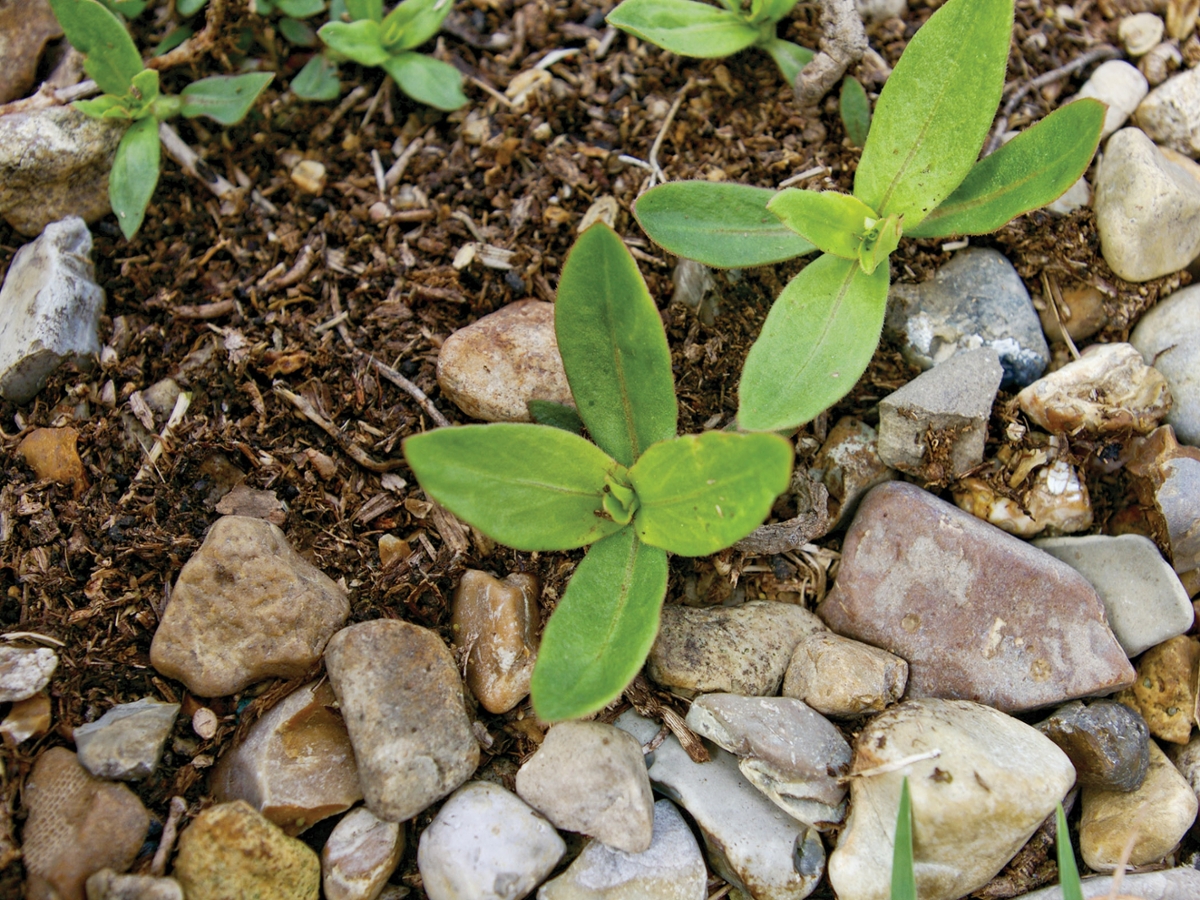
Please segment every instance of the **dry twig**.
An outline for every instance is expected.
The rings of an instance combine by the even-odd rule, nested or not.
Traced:
[[[811,111],[842,77],[848,68],[858,62],[868,48],[867,38],[854,0],[822,0],[820,52],[801,70],[793,87],[796,102],[801,111]]]
[[[289,390],[276,380],[272,388],[275,394],[291,403],[302,416],[323,430],[336,442],[340,449],[353,459],[356,463],[369,470],[378,473],[388,472],[404,464],[402,460],[394,460],[386,462],[378,462],[371,457],[351,439],[346,436],[330,421],[325,417],[305,398]]]
[[[440,427],[449,427],[453,424],[437,409],[427,395],[418,387],[394,369],[372,356],[368,360],[380,373],[384,378],[403,390],[413,397],[429,417]]]

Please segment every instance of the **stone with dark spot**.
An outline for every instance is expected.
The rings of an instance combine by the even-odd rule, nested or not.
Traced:
[[[1124,703],[1102,700],[1086,705],[1077,701],[1062,707],[1036,727],[1066,753],[1076,770],[1077,783],[1081,785],[1098,785],[1124,791],[1134,790],[1142,785],[1149,763],[1149,731],[1143,717]]]

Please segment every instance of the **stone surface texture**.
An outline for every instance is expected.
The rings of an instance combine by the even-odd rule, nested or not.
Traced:
[[[877,430],[862,422],[846,416],[837,421],[812,462],[810,476],[825,485],[828,492],[828,512],[833,528],[843,527],[849,523],[861,498],[870,488],[896,477],[896,473],[878,457]]]
[[[148,875],[123,875],[106,868],[89,876],[86,882],[86,892],[87,900],[184,900],[183,890],[178,881],[169,877],[156,877]]]
[[[1192,157],[1200,157],[1200,69],[1191,68],[1173,76],[1157,87],[1144,98],[1136,109],[1135,116],[1138,125],[1155,143]]]
[[[1174,428],[1178,440],[1193,446],[1200,446],[1200,285],[1192,285],[1173,292],[1144,314],[1130,335],[1130,342],[1142,355],[1144,359],[1166,378],[1174,403],[1165,421]]]
[[[122,780],[139,780],[149,777],[156,769],[180,708],[179,703],[164,703],[148,697],[134,702],[114,706],[93,722],[79,725],[73,730],[79,761],[91,774],[99,778]]]
[[[1189,900],[1200,895],[1200,870],[1188,866],[1144,873],[1124,874],[1117,889],[1115,876],[1104,876],[1085,878],[1082,882],[1082,893],[1085,900],[1110,897],[1118,888],[1123,896],[1135,897],[1139,900]],[[1062,900],[1061,888],[1056,885],[1021,895],[1017,900]]]
[[[1101,134],[1101,141],[1122,127],[1148,93],[1149,85],[1144,75],[1130,63],[1119,60],[1108,60],[1095,69],[1074,99],[1094,98],[1106,104],[1108,108]]]
[[[1161,41],[1165,27],[1162,18],[1151,12],[1141,12],[1121,18],[1118,28],[1118,35],[1128,54],[1135,57],[1144,55]]]
[[[1146,651],[1138,661],[1135,681],[1130,689],[1119,694],[1117,699],[1128,704],[1141,714],[1154,737],[1177,744],[1187,744],[1195,721],[1197,698],[1197,669],[1200,664],[1200,640],[1183,635],[1170,639]]]
[[[516,572],[501,580],[479,570],[467,570],[462,576],[454,595],[451,620],[455,644],[465,655],[465,678],[467,686],[485,709],[494,714],[508,712],[527,696],[538,644],[540,583],[536,576]]]
[[[1066,534],[1088,529],[1093,521],[1091,502],[1085,479],[1081,478],[1078,470],[1064,460],[1054,458],[1059,451],[1052,449],[1048,452],[1038,450],[1022,452],[1041,453],[1044,463],[1033,468],[1032,476],[1011,487],[1019,490],[1016,499],[1000,491],[993,482],[981,477],[969,476],[958,480],[951,491],[957,507],[1011,534],[1026,538],[1041,534]],[[998,466],[998,460],[988,464]]]
[[[881,711],[901,698],[907,685],[908,665],[902,658],[878,648],[826,631],[812,633],[799,642],[788,665],[782,688],[782,696],[800,699],[821,714],[833,717],[850,717]]]
[[[1076,771],[1076,783],[1080,785],[1095,785],[1122,791],[1136,790],[1143,783],[1149,764],[1150,734],[1145,722],[1141,715],[1125,704],[1108,700],[1099,700],[1086,705],[1077,701],[1065,705],[1036,727],[1059,747],[1070,759]]]
[[[325,900],[374,900],[383,889],[388,879],[397,866],[405,848],[404,832],[399,824],[380,820],[365,807],[358,807],[342,818],[330,834],[321,852],[322,882]]]
[[[0,649],[0,704],[28,699],[43,689],[50,681],[58,665],[58,657],[55,651],[46,647],[26,648],[3,645]]]

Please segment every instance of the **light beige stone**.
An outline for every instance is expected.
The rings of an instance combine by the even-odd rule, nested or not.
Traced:
[[[538,640],[540,583],[535,576],[519,573],[510,574],[502,581],[482,571],[466,570],[453,596],[452,625],[455,645],[465,653],[466,684],[488,712],[499,714],[511,710],[528,694],[532,671],[536,658]]]
[[[103,869],[88,877],[86,884],[87,900],[184,900],[182,887],[174,878],[145,875],[125,875],[119,874],[110,869]]]
[[[1160,145],[1191,157],[1200,157],[1200,69],[1192,68],[1173,76],[1153,90],[1138,106],[1135,115],[1138,124],[1150,138]]]
[[[398,864],[405,847],[404,831],[400,824],[382,821],[364,806],[355,809],[342,818],[334,828],[326,842],[321,854],[322,880],[326,900],[375,900]]]
[[[46,647],[26,648],[5,645],[0,647],[0,703],[25,700],[35,695],[48,684],[58,665],[58,657],[54,650]]]
[[[799,642],[790,660],[783,684],[783,696],[801,700],[822,714],[835,717],[848,717],[881,711],[901,698],[907,682],[908,666],[903,659],[884,650],[826,631],[809,634]]]
[[[47,0],[21,0],[14,2],[0,2],[0,104],[21,98],[33,87],[40,57],[47,41],[63,36],[63,32]]]

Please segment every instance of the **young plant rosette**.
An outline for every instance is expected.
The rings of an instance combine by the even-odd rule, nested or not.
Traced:
[[[584,716],[614,701],[639,671],[655,639],[668,576],[667,552],[698,557],[728,547],[760,525],[789,483],[793,452],[789,442],[775,435],[715,432],[679,437],[670,354],[660,316],[633,259],[616,233],[599,223],[580,236],[564,264],[555,307],[555,335],[579,416],[595,443],[567,430],[547,425],[507,423],[444,428],[407,438],[402,449],[425,494],[494,540],[522,551],[562,551],[589,547],[545,629],[532,678],[531,693],[536,715],[548,722]]]
[[[756,431],[792,429],[814,418],[849,392],[868,365],[881,335],[889,286],[889,258],[903,236],[929,238],[992,232],[1017,216],[1055,200],[1085,172],[1098,144],[1106,107],[1093,99],[1080,100],[1061,108],[989,156],[977,161],[1002,94],[1013,20],[1013,0],[948,0],[911,39],[880,95],[850,194],[789,189],[777,192],[743,185],[687,181],[658,186],[635,201],[635,215],[649,237],[672,253],[716,267],[764,266],[818,250],[824,251],[783,288],[746,360],[739,389],[738,426]]]

